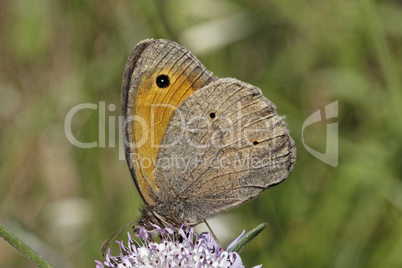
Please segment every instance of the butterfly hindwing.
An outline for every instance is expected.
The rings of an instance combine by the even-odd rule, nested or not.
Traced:
[[[156,184],[161,191],[158,199],[167,204],[176,204],[171,206],[167,205],[164,211],[157,211],[161,214],[175,214],[167,208],[177,208],[180,212],[178,216],[186,223],[195,223],[225,211],[254,197],[267,188],[281,182],[288,176],[294,165],[296,150],[285,123],[276,113],[276,106],[263,96],[260,89],[251,85],[232,78],[223,78],[215,81],[200,89],[190,96],[174,111],[166,128],[156,162],[154,177]]]

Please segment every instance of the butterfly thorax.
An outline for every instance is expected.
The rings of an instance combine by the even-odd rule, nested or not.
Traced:
[[[189,225],[196,225],[193,223],[187,222],[186,220],[182,219],[179,207],[176,206],[179,204],[172,204],[167,203],[163,204],[158,204],[154,206],[150,205],[144,205],[141,211],[141,217],[139,221],[139,225],[150,231],[156,228],[152,225],[156,225],[162,228],[165,227],[169,227],[172,225],[176,227],[179,227],[184,224]]]

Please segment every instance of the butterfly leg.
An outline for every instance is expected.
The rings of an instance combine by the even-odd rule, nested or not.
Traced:
[[[206,220],[204,220],[204,222],[208,228],[213,237],[217,243],[218,243],[219,247],[223,249],[223,248],[218,239],[214,233],[212,229],[209,224],[208,224]]]

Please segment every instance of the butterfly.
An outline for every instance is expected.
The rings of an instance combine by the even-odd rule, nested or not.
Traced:
[[[127,163],[136,186],[144,202],[138,224],[151,232],[154,224],[162,227],[188,225],[193,226],[243,203],[270,187],[278,184],[288,177],[294,165],[296,157],[296,148],[283,119],[277,115],[275,105],[264,96],[259,88],[233,78],[218,78],[205,68],[202,64],[190,51],[174,42],[166,40],[147,39],[138,43],[127,62],[123,79],[121,101],[123,121],[122,125],[124,145]]]

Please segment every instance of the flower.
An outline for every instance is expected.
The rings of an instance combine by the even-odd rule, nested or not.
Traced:
[[[227,251],[223,250],[214,239],[211,234],[206,232],[199,234],[195,233],[193,227],[187,226],[181,226],[175,234],[174,227],[160,229],[158,226],[154,226],[161,239],[160,243],[154,242],[145,229],[140,227],[138,234],[135,234],[139,241],[133,239],[128,231],[128,245],[124,246],[122,241],[116,241],[119,245],[121,251],[119,256],[111,256],[109,247],[106,256],[106,261],[103,262],[96,260],[96,268],[112,267],[125,268],[165,267],[167,268],[184,267],[195,268],[214,267],[243,268],[244,266],[238,253],[228,251],[243,237],[244,232],[230,245]],[[256,268],[262,267],[261,265],[254,267]]]

